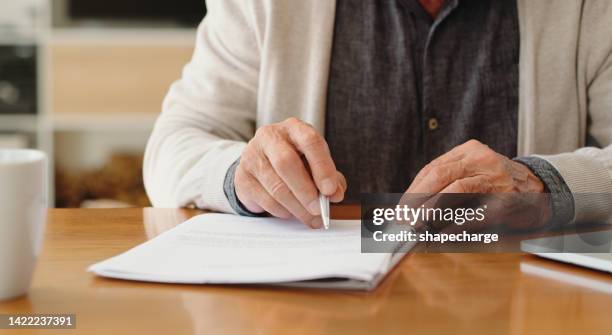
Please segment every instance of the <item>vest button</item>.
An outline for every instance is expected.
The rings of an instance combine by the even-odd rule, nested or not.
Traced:
[[[430,118],[428,121],[428,129],[432,131],[437,129],[439,125],[438,122],[439,121],[435,118]]]

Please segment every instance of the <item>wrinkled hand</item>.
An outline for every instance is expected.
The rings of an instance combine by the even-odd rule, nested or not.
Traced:
[[[418,206],[444,208],[461,207],[463,202],[488,204],[487,216],[482,224],[476,225],[459,226],[436,222],[428,222],[436,229],[447,232],[466,230],[473,231],[501,225],[505,228],[518,229],[530,229],[540,227],[549,222],[551,214],[548,195],[543,194],[545,184],[524,165],[497,153],[485,145],[475,140],[470,140],[436,159],[422,169],[404,195],[402,202],[410,204],[414,207]],[[460,196],[453,194],[472,194]]]
[[[235,174],[235,187],[237,196],[247,209],[255,213],[267,212],[276,217],[285,218],[294,217],[313,228],[320,228],[322,224],[318,196],[319,192],[330,197],[331,202],[342,202],[347,185],[345,178],[336,168],[325,140],[312,126],[295,118],[291,118],[281,122],[259,128],[243,152]]]
[[[456,147],[447,153],[434,160],[420,171],[408,189],[407,193],[433,194],[440,193],[544,193],[544,186],[541,180],[536,176],[523,164],[515,162],[492,150],[487,146],[475,140],[471,140]]]

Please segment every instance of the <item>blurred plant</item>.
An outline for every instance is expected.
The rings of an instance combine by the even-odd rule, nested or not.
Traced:
[[[75,172],[65,170],[59,167],[56,168],[55,182],[56,196],[56,208],[82,207],[85,201],[91,203],[92,200],[112,200],[114,204],[119,204],[123,206],[144,207],[151,206],[146,195],[142,178],[142,156],[130,154],[113,154],[106,165],[96,170]]]

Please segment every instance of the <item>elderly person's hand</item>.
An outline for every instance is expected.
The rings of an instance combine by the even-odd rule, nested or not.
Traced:
[[[267,212],[276,217],[285,218],[294,217],[313,228],[320,228],[322,224],[318,197],[319,192],[330,197],[331,202],[342,202],[347,186],[345,178],[336,168],[325,139],[310,125],[294,117],[281,122],[259,128],[254,137],[243,151],[240,162],[236,170],[234,182],[237,196],[247,209],[255,213]]]
[[[486,219],[479,225],[457,226],[432,222],[428,223],[439,230],[450,232],[462,230],[477,230],[500,225],[506,228],[517,229],[533,229],[548,223],[552,215],[548,195],[542,194],[545,190],[543,182],[524,165],[497,153],[485,145],[475,140],[470,140],[436,159],[421,170],[405,194],[402,201],[415,207],[421,204],[426,207],[446,207],[461,206],[462,202],[478,202],[488,205]],[[452,195],[469,193],[474,195]]]
[[[544,185],[541,180],[530,171],[525,165],[511,160],[504,156],[497,153],[478,141],[470,140],[434,160],[423,168],[418,174],[408,189],[407,193],[429,194],[448,193],[544,193]]]

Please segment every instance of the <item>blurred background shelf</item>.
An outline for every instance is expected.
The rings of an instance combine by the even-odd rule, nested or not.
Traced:
[[[28,35],[7,35],[0,31],[0,46],[5,46],[28,45],[36,45],[41,43],[43,39],[37,39],[37,37]]]
[[[193,48],[193,41],[189,44],[177,44],[174,40],[163,37],[153,43],[154,37],[150,37],[148,43],[127,43],[123,38],[129,37],[116,38],[120,42],[115,43],[113,38],[108,37],[103,39],[91,39],[79,44],[76,39],[69,43],[55,43],[52,39],[48,45],[50,77],[50,91],[52,99],[52,109],[54,114],[68,114],[73,115],[89,113],[112,114],[120,119],[124,113],[158,114],[161,109],[162,100],[171,83],[180,77],[181,68],[189,61]]]
[[[50,43],[54,45],[109,45],[113,46],[122,45],[143,45],[180,46],[193,47],[195,39],[195,29],[191,28],[175,27],[157,27],[153,28],[129,27],[114,27],[92,26],[78,27],[73,27],[55,28],[49,37]]]
[[[0,133],[3,131],[30,132],[34,132],[38,130],[39,124],[39,119],[37,115],[14,115],[0,114]]]
[[[21,0],[0,2],[0,146],[27,146],[41,149],[48,153],[50,159],[51,197],[57,196],[57,205],[74,207],[104,198],[103,204],[146,205],[142,183],[141,164],[145,146],[157,116],[160,112],[163,99],[171,83],[179,78],[183,67],[190,59],[194,46],[196,26],[205,14],[205,5],[203,0],[130,0]],[[3,97],[11,101],[15,87],[20,89],[18,96],[35,106],[30,114],[15,114],[10,105],[3,107]],[[22,48],[35,51],[33,66],[18,69],[9,63],[9,56],[19,61]],[[23,89],[27,72],[33,75],[33,84]],[[26,104],[15,103],[15,111],[24,110]]]
[[[150,132],[153,128],[157,115],[153,113],[118,113],[114,111],[107,113],[86,113],[64,114],[54,114],[50,121],[52,129],[56,132],[96,132],[107,131]]]

